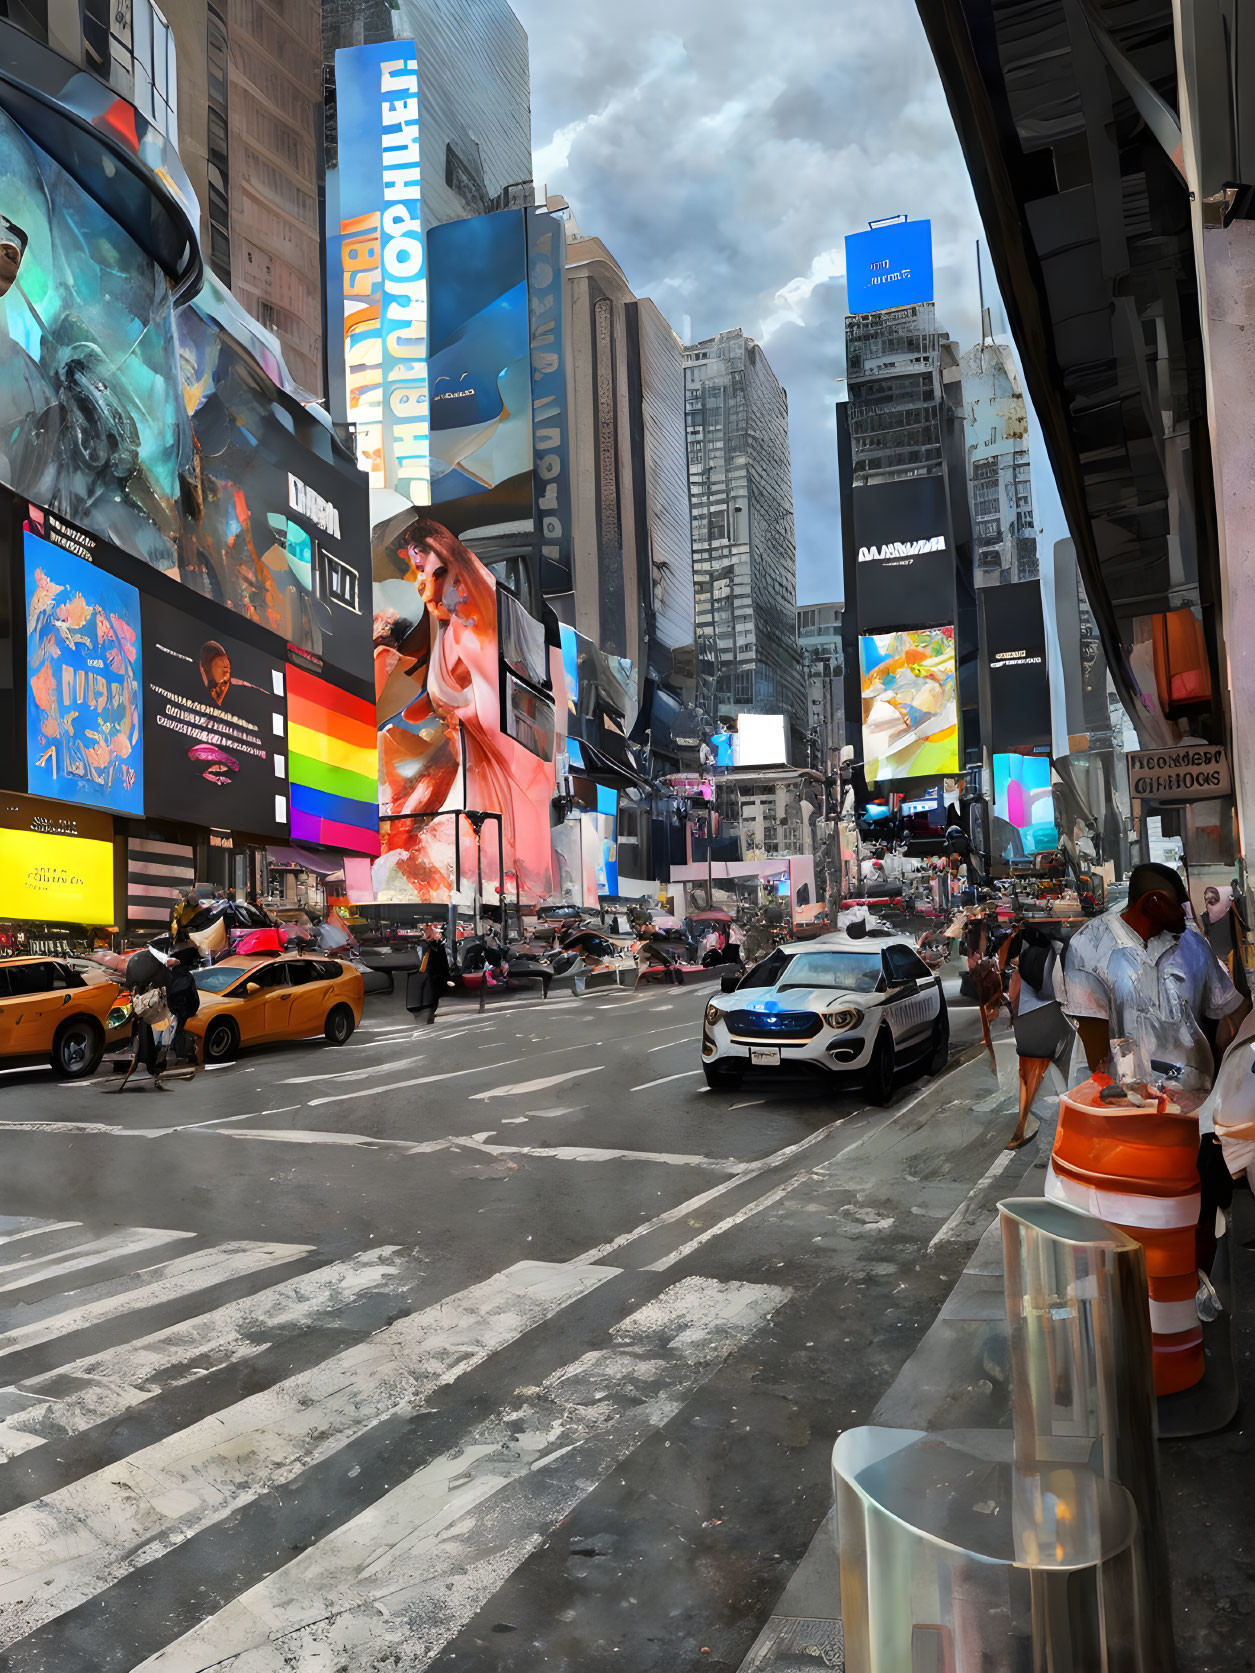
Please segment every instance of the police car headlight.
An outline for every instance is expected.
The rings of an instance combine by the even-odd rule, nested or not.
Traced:
[[[705,1022],[708,1027],[712,1027],[721,1019],[722,1013],[720,1009],[713,1003],[709,1003],[705,1011]]]
[[[862,1020],[863,1014],[859,1009],[851,1007],[842,1007],[823,1013],[823,1020],[830,1029],[839,1032],[847,1031]]]

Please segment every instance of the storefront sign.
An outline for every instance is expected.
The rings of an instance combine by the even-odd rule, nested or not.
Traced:
[[[1230,795],[1232,786],[1227,756],[1223,747],[1203,744],[1191,744],[1159,750],[1127,752],[1131,796],[1156,803],[1180,803],[1212,799]]]
[[[114,919],[113,843],[66,836],[58,836],[0,828],[0,918],[18,921],[63,922],[108,926]]]
[[[145,740],[149,813],[263,836],[288,835],[288,782],[284,668],[280,661],[183,613],[148,599],[144,600]]]

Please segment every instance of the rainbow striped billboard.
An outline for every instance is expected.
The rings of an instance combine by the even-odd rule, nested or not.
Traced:
[[[287,691],[291,828],[293,841],[315,843],[352,853],[379,855],[377,738],[375,704],[358,698],[297,667],[288,666]]]

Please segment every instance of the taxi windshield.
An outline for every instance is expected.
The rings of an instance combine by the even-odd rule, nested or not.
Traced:
[[[800,953],[790,961],[778,984],[780,990],[799,988],[824,988],[867,993],[876,991],[883,973],[879,950],[868,951],[817,951]]]
[[[194,981],[201,992],[220,993],[225,991],[249,973],[237,967],[217,967],[194,971]]]

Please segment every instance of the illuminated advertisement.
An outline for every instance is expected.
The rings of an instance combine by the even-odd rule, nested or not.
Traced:
[[[848,313],[861,314],[927,302],[933,300],[933,264],[930,220],[891,223],[845,237],[845,247]]]
[[[430,408],[428,399],[427,272],[421,221],[420,106],[417,54],[413,41],[390,41],[336,50],[335,59],[338,164],[327,179],[328,344],[334,417],[354,427],[358,465],[369,476],[371,489],[391,489],[416,506],[431,498]]]
[[[571,522],[569,442],[563,319],[566,240],[562,217],[531,207],[525,211],[527,231],[527,274],[531,339],[531,391],[534,505],[534,522],[540,534],[541,588],[545,596],[572,590]]]
[[[856,548],[857,619],[861,630],[872,632],[918,626],[955,618],[955,561],[945,480],[941,475],[880,484],[854,486],[850,501]]]
[[[11,257],[0,269],[0,481],[176,580],[342,668],[364,669],[369,648],[369,612],[353,554],[367,517],[366,491],[325,426],[266,374],[257,353],[279,372],[282,358],[264,348],[267,335],[254,323],[239,326],[244,343],[229,328],[244,312],[208,274],[195,301],[175,308],[166,274],[84,188],[0,110],[0,176]]]
[[[985,667],[988,684],[987,711],[990,717],[990,740],[994,751],[1049,749],[1052,739],[1049,673],[1040,584],[1034,580],[985,588],[979,593]]]
[[[530,529],[532,514],[532,406],[525,224],[523,210],[509,210],[440,224],[428,236],[430,304],[429,378],[431,402],[431,497],[444,523],[456,532]]]
[[[526,743],[503,728],[501,662],[498,640],[498,597],[494,577],[467,546],[432,516],[418,516],[375,545],[375,615],[380,814],[386,820],[406,819],[404,854],[390,865],[390,886],[399,887],[398,872],[421,900],[448,898],[438,892],[447,873],[446,856],[433,850],[424,816],[464,809],[501,813],[507,869],[516,870],[521,894],[532,901],[548,896],[552,882],[550,808],[555,786],[555,761],[536,753],[540,716],[532,717]],[[553,646],[548,658],[555,698],[553,725],[557,729],[559,706],[565,719],[565,688],[560,650]],[[385,830],[385,848],[398,839],[395,823]]]
[[[108,925],[114,920],[113,843],[85,838],[0,828],[0,917],[11,919]]]
[[[994,793],[992,842],[995,855],[1008,860],[1026,858],[1038,853],[1052,853],[1058,848],[1059,840],[1051,782],[1051,769],[1049,758],[1009,753],[995,753],[993,757]]]
[[[148,784],[147,813],[265,836],[288,836],[288,797],[284,667],[276,659],[200,620],[146,597],[143,606],[144,642],[144,750]]]
[[[139,596],[136,590],[27,528],[24,532],[27,698],[27,789],[34,794],[124,814],[142,815],[144,808],[141,693],[143,686]]]
[[[959,749],[954,628],[946,627],[859,636],[864,771],[868,783],[958,771]]]
[[[379,853],[379,824],[376,710],[368,700],[338,689],[303,669],[291,666],[287,672],[288,733],[292,839],[374,856]]]

